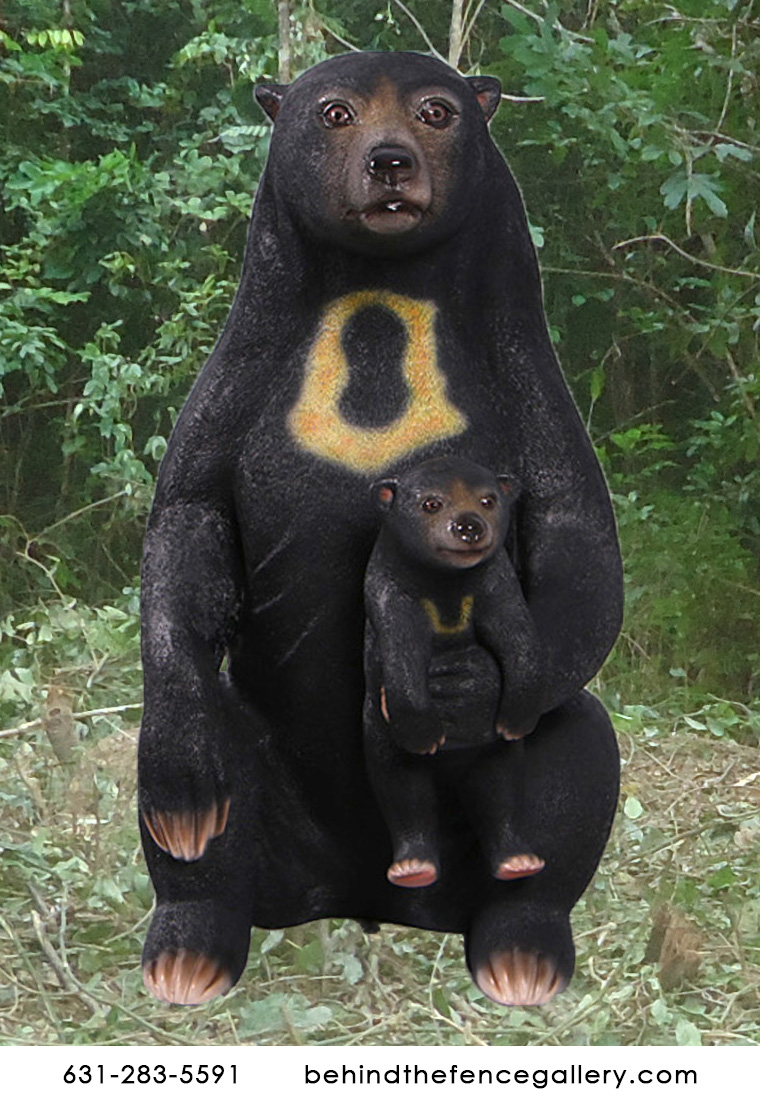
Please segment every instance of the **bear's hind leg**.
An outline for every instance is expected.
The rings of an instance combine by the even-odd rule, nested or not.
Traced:
[[[535,732],[525,742],[521,822],[547,863],[542,873],[511,884],[493,881],[490,896],[473,918],[466,940],[467,962],[476,985],[491,999],[504,1005],[532,1005],[544,1003],[563,990],[573,974],[575,955],[569,916],[596,869],[607,839],[617,800],[619,777],[619,759],[615,737],[607,714],[598,702],[585,691],[558,709],[543,716]]]
[[[534,907],[527,898],[523,902],[505,898],[503,903],[494,903],[479,915],[467,936],[467,962],[475,984],[491,1001],[508,1006],[533,1006],[545,1003],[565,989],[573,974],[575,955],[569,917],[557,912],[550,914],[541,907]],[[533,880],[510,889],[522,891],[533,885]]]

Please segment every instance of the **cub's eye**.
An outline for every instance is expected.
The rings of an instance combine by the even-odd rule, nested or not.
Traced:
[[[421,508],[425,513],[432,514],[439,512],[443,507],[443,503],[441,499],[433,497],[429,497],[422,501]]]
[[[447,126],[454,115],[453,111],[445,102],[438,100],[432,99],[423,103],[418,111],[417,116],[419,120],[428,125],[435,128],[443,128]]]
[[[325,125],[330,128],[335,128],[344,127],[353,123],[355,119],[355,115],[352,109],[347,104],[336,101],[329,103],[322,108],[321,113],[322,120]]]
[[[483,508],[490,509],[494,508],[497,504],[497,500],[495,495],[487,495],[482,498],[481,499],[480,503]]]

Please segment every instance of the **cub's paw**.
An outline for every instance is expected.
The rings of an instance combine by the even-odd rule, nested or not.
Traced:
[[[480,990],[490,999],[499,1004],[509,1006],[534,1006],[546,1003],[567,987],[568,980],[561,972],[552,958],[541,953],[517,949],[496,951],[475,972],[474,979]]]
[[[210,842],[224,832],[227,824],[230,802],[229,797],[220,803],[214,803],[210,808],[201,811],[195,810],[165,811],[150,809],[143,812],[143,818],[149,833],[157,845],[176,859],[188,862],[200,859],[204,854]]]
[[[385,687],[380,691],[380,707],[383,717],[392,729],[392,736],[397,745],[408,753],[420,755],[433,755],[445,742],[443,726],[437,716],[430,711],[417,711],[407,708],[396,711],[392,719],[389,712]]]
[[[431,742],[430,737],[424,737],[420,739],[406,739],[400,744],[407,753],[424,756],[427,755],[432,756],[446,743],[445,735],[442,734]]]
[[[538,716],[515,716],[513,712],[505,715],[500,714],[496,724],[496,731],[498,736],[505,741],[514,741],[522,739],[529,735],[535,728],[538,722]]]
[[[416,755],[433,755],[444,745],[446,738],[440,721],[435,716],[423,716],[416,715],[402,717],[391,725],[393,738],[397,745],[408,753]]]
[[[436,866],[429,860],[414,858],[408,858],[395,861],[387,870],[387,879],[395,886],[412,888],[428,887],[438,880],[438,872]]]
[[[143,978],[146,987],[156,999],[168,1003],[186,1005],[198,1005],[229,992],[233,982],[229,972],[212,959],[192,950],[180,949],[176,951],[164,951],[153,961],[146,964],[143,969]]]
[[[494,872],[496,878],[503,881],[507,881],[525,878],[536,874],[544,868],[545,862],[542,858],[532,853],[520,853],[508,857],[502,860]]]

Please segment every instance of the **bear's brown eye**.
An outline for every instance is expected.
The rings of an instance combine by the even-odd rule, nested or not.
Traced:
[[[440,498],[430,497],[424,500],[421,504],[421,508],[425,513],[432,514],[439,512],[444,505]]]
[[[482,507],[487,509],[491,509],[495,507],[496,503],[496,499],[495,495],[487,495],[482,498],[480,503]]]
[[[355,118],[353,111],[349,106],[341,102],[336,101],[329,103],[322,108],[321,114],[323,122],[329,128],[342,127],[352,124]]]
[[[430,100],[423,103],[417,114],[418,119],[434,128],[442,128],[447,126],[454,114],[452,110],[445,102],[438,100]]]

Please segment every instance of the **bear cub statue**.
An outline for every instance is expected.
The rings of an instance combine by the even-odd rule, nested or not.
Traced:
[[[386,875],[395,886],[417,888],[433,885],[440,875],[436,765],[428,756],[459,747],[465,764],[456,767],[456,789],[497,879],[510,880],[536,875],[545,864],[516,833],[513,820],[519,814],[522,738],[534,729],[540,713],[539,677],[541,661],[538,635],[505,545],[519,485],[509,475],[498,475],[464,458],[442,457],[424,461],[399,476],[375,482],[371,491],[385,518],[365,576],[366,633],[365,638],[365,752],[371,784],[392,837],[394,859]],[[450,657],[476,646],[484,649],[498,666],[490,711],[480,696],[475,703],[453,706],[431,696],[431,678],[445,677]]]

